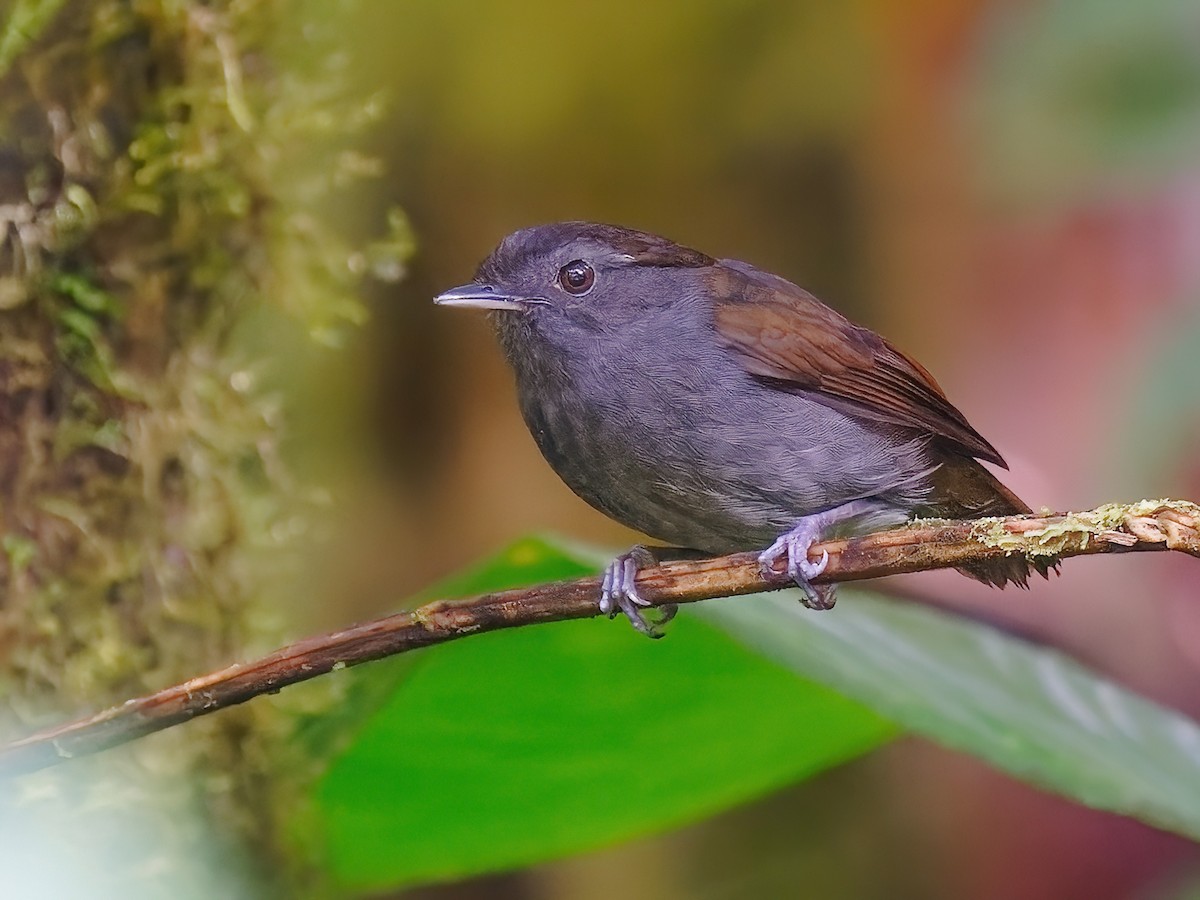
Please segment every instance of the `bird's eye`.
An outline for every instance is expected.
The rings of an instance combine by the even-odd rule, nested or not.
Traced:
[[[595,276],[593,268],[583,260],[574,260],[563,266],[558,273],[558,283],[564,290],[573,295],[579,296],[587,293],[594,286]]]

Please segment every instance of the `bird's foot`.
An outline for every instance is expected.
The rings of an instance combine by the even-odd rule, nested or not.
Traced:
[[[829,610],[836,604],[836,586],[832,584],[822,585],[813,585],[810,580],[825,572],[829,559],[828,551],[822,551],[821,559],[816,562],[809,561],[809,550],[820,537],[827,523],[824,513],[803,518],[790,530],[778,538],[771,546],[761,553],[758,560],[764,576],[769,579],[779,578],[774,565],[781,559],[786,559],[786,574],[803,593],[802,603],[809,609],[820,610]]]
[[[777,580],[779,576],[774,567],[779,560],[786,557],[786,574],[803,592],[803,604],[810,609],[821,610],[831,609],[836,603],[835,584],[813,585],[810,581],[824,572],[829,562],[828,551],[823,551],[819,562],[809,561],[809,551],[814,543],[833,532],[848,529],[876,528],[899,524],[908,518],[908,512],[882,501],[865,498],[851,501],[824,511],[808,515],[798,520],[791,530],[781,536],[758,557],[762,573],[767,580]]]
[[[660,615],[656,622],[648,621],[643,612],[652,605],[640,596],[636,584],[638,570],[657,564],[657,560],[652,552],[644,545],[636,545],[626,553],[619,556],[606,568],[603,578],[599,609],[611,619],[623,613],[637,631],[653,639],[661,638],[665,634],[659,629],[674,617],[678,607],[672,604],[659,607]]]

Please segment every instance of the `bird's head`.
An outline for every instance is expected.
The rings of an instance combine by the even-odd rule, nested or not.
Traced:
[[[669,289],[670,270],[703,268],[714,264],[713,258],[655,235],[615,226],[582,222],[566,222],[532,227],[509,234],[479,267],[473,282],[444,292],[435,298],[437,304],[492,310],[502,338],[510,328],[547,334],[581,331],[602,332],[644,315],[647,311],[687,299],[691,291],[680,291],[678,281]]]

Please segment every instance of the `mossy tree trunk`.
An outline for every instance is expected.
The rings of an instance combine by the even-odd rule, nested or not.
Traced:
[[[284,425],[278,401],[258,388],[265,347],[236,339],[243,322],[266,314],[320,340],[360,317],[353,281],[365,270],[313,210],[337,179],[371,174],[373,167],[345,152],[345,172],[329,161],[346,136],[371,118],[371,106],[347,106],[314,26],[334,20],[338,4],[325,4],[320,23],[304,19],[304,6],[273,1],[214,3],[161,0],[32,0],[11,8],[0,36],[0,648],[0,693],[5,731],[19,731],[56,716],[99,708],[242,657],[249,646],[279,637],[259,603],[267,559],[287,550],[293,486],[277,451]],[[185,805],[220,808],[260,837],[272,833],[266,790],[254,769],[266,714],[245,709],[129,757],[136,767],[157,751],[160,773],[221,772],[180,793]],[[398,231],[374,256],[394,263],[405,243]],[[311,48],[306,57],[279,53],[288,41]]]

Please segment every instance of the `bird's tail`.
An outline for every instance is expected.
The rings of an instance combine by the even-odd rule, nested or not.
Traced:
[[[928,511],[929,515],[954,519],[968,519],[989,516],[1027,515],[1033,511],[980,463],[964,456],[954,455],[944,461],[933,476],[935,502]],[[1008,582],[1027,589],[1029,575],[1034,571],[1047,579],[1051,570],[1057,570],[1057,560],[1049,557],[1029,558],[1019,553],[1008,556],[965,564],[957,569],[963,574],[988,585],[1003,588]]]

